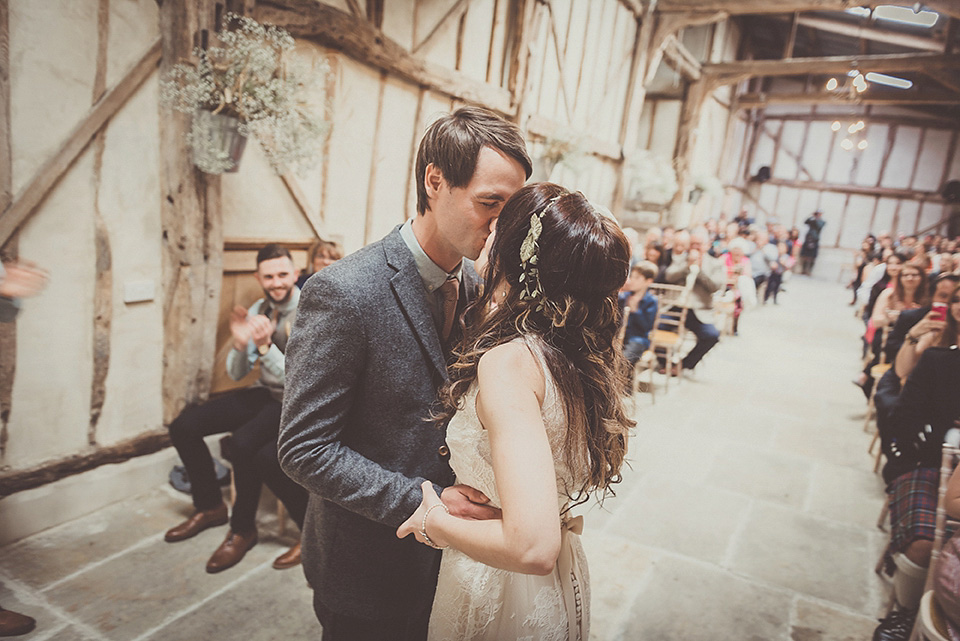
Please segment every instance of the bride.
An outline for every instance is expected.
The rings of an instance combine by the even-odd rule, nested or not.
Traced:
[[[588,640],[589,636],[589,579],[579,535],[583,518],[571,519],[568,510],[596,490],[605,493],[620,477],[628,430],[633,424],[624,413],[621,397],[622,354],[614,345],[619,315],[617,292],[626,280],[630,251],[625,236],[613,220],[598,213],[583,195],[549,183],[535,183],[522,188],[504,205],[489,250],[485,292],[467,312],[467,330],[448,384],[440,391],[444,416],[451,416],[446,436],[456,480],[482,491],[502,512],[502,520],[477,521],[450,516],[429,482],[423,483],[423,503],[396,532],[402,538],[412,533],[419,542],[444,550],[429,629],[431,640],[470,639]]]

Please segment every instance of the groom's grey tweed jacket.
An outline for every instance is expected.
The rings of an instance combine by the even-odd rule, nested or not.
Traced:
[[[304,573],[322,603],[336,613],[369,619],[410,616],[432,603],[439,565],[439,553],[409,538],[397,540],[395,530],[420,505],[421,483],[427,478],[442,488],[453,483],[442,427],[425,420],[447,375],[444,355],[417,267],[397,228],[383,239],[331,265],[310,278],[302,291],[296,322],[286,350],[286,383],[279,440],[279,458],[285,473],[311,493],[302,536]],[[478,279],[469,261],[464,261],[460,311],[476,292]]]

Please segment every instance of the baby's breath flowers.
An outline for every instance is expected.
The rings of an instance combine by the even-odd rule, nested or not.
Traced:
[[[278,174],[307,169],[319,158],[321,141],[329,129],[322,98],[323,86],[329,70],[324,62],[312,63],[294,53],[294,40],[286,30],[270,25],[262,25],[251,18],[229,13],[224,24],[236,27],[218,32],[219,46],[195,50],[196,63],[178,63],[161,83],[161,101],[179,111],[194,114],[199,110],[239,119],[238,131],[242,135],[254,134],[263,149],[272,169]],[[209,119],[195,117],[187,139],[195,154],[198,166],[209,173],[221,173],[229,169],[232,163],[228,151],[218,147],[218,135],[212,134],[207,124]]]

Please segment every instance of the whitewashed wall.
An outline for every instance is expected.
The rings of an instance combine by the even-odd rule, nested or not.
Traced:
[[[97,445],[111,445],[162,426],[163,308],[158,79],[155,72],[104,127],[102,162],[91,143],[19,233],[19,254],[42,265],[52,273],[48,289],[27,302],[17,325],[18,356],[7,447],[0,464],[14,471],[89,450],[96,268],[95,226],[98,215],[106,228],[112,259],[112,313],[106,395],[96,431]],[[319,166],[296,179],[307,208],[303,212],[279,177],[273,175],[255,141],[249,141],[239,172],[222,177],[223,234],[226,240],[310,240],[315,232],[342,240],[348,253],[378,239],[415,212],[413,156],[423,130],[433,118],[460,105],[459,101],[381,72],[339,52],[301,41],[299,52],[331,66],[331,81],[326,88],[332,126]],[[558,167],[551,177],[609,207],[613,201],[624,107],[638,22],[618,0],[553,0],[537,4],[536,30],[529,44],[530,64],[518,121],[523,128],[536,121],[541,129],[582,140],[587,153],[576,165]],[[97,55],[98,0],[9,0],[13,192],[27,184],[92,107]],[[476,0],[466,9],[462,31],[456,20],[437,29],[426,45],[421,44],[456,0],[385,2],[383,34],[435,65],[441,65],[475,81],[506,88],[510,72],[507,2]],[[109,90],[159,36],[156,0],[110,0],[106,82]],[[124,303],[125,284],[145,281],[155,284],[153,301]],[[530,149],[535,152],[545,131],[530,131]],[[329,1],[330,5],[349,13],[346,1]]]
[[[94,226],[97,211],[106,225],[111,253],[113,276],[111,346],[105,401],[96,429],[98,443],[108,445],[158,427],[161,421],[162,315],[158,141],[157,78],[152,76],[105,127],[102,160],[98,168],[94,143],[86,149],[19,233],[19,254],[50,271],[50,285],[40,296],[26,301],[17,325],[18,355],[6,451],[0,464],[18,469],[85,450],[91,417],[95,272],[97,256]],[[23,188],[92,107],[97,49],[97,0],[9,1],[12,167],[14,194]],[[158,36],[157,5],[151,0],[119,0],[110,3],[107,86],[115,84]],[[151,281],[158,287],[153,302],[123,303],[124,284],[130,281]]]
[[[827,222],[823,237],[824,245],[856,248],[868,232],[890,231],[895,234],[914,234],[936,224],[949,214],[949,209],[937,196],[946,180],[960,179],[960,145],[956,145],[957,129],[930,119],[928,123],[896,124],[884,116],[906,116],[918,121],[924,114],[901,109],[872,108],[868,114],[864,108],[836,105],[810,107],[776,105],[768,108],[749,169],[749,175],[754,175],[761,166],[769,166],[774,180],[759,189],[758,212],[789,226],[800,226],[815,209],[821,209]],[[864,151],[845,151],[839,145],[849,125],[863,119],[866,126],[862,133],[868,145]],[[865,188],[911,190],[910,194],[877,194],[844,193],[823,188],[824,184],[840,188],[847,185]],[[831,127],[835,120],[841,123],[841,129],[834,134]],[[778,85],[778,90],[797,90],[796,86]],[[809,116],[809,120],[789,119],[791,115]],[[939,230],[946,231],[945,223]]]

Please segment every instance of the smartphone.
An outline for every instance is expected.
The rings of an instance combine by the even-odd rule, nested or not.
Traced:
[[[947,305],[941,302],[933,302],[931,306],[932,320],[945,321],[946,317]]]

